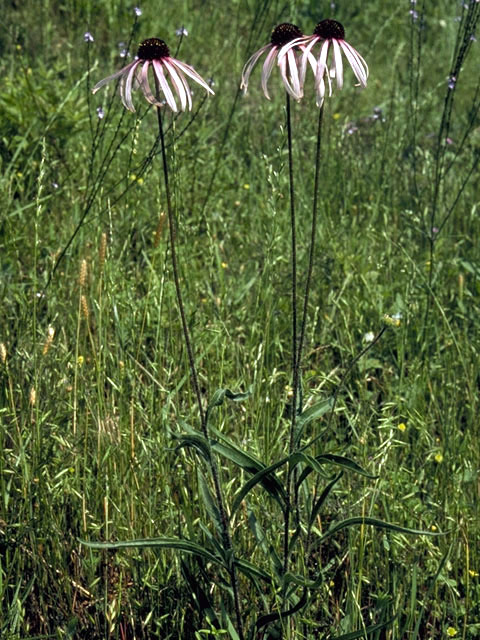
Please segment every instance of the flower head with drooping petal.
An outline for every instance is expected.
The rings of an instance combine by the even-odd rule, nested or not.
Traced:
[[[291,47],[284,54],[280,53],[288,43],[304,38],[301,30],[295,25],[288,23],[282,23],[273,30],[270,43],[261,48],[252,55],[244,66],[242,73],[241,89],[247,92],[249,79],[254,66],[263,54],[268,52],[262,68],[261,81],[262,89],[266,98],[270,99],[267,84],[277,60],[283,83],[286,90],[295,100],[300,100],[303,95],[303,90],[299,74],[299,59],[296,51],[304,51],[303,45]]]
[[[120,93],[123,105],[131,111],[135,112],[132,100],[132,88],[140,88],[148,102],[158,107],[164,106],[165,102],[174,112],[178,111],[175,93],[180,102],[181,111],[192,108],[192,93],[188,83],[187,76],[196,82],[213,96],[214,92],[195,70],[189,65],[170,56],[169,48],[164,41],[157,38],[151,38],[142,42],[138,50],[135,60],[118,71],[97,83],[93,89],[93,94],[112,80],[120,79]],[[151,89],[148,75],[151,68],[155,84],[155,93]],[[160,93],[165,97],[163,103]]]
[[[345,39],[345,31],[343,25],[334,19],[325,19],[317,24],[312,36],[307,36],[293,41],[287,45],[282,52],[286,56],[289,47],[302,47],[304,51],[300,72],[300,81],[303,85],[306,72],[308,57],[316,43],[321,43],[320,54],[316,63],[315,84],[318,107],[323,103],[325,92],[324,76],[326,76],[329,87],[329,95],[332,96],[332,86],[331,79],[336,79],[337,89],[343,89],[343,67],[342,52],[352,69],[358,82],[358,86],[366,87],[369,72],[367,63],[363,58]],[[330,49],[333,49],[332,60],[328,69],[328,58]]]

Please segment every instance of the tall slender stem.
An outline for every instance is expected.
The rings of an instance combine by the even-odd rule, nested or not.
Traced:
[[[318,196],[320,177],[320,166],[323,116],[324,105],[322,104],[319,111],[317,130],[317,137],[315,166],[314,189],[312,212],[311,234],[310,243],[308,269],[305,290],[302,319],[300,331],[297,358],[297,364],[299,371],[301,366],[302,353],[305,335],[307,320],[307,313],[310,293],[315,247],[315,242],[317,227]]]
[[[161,107],[157,107],[157,111],[164,177],[170,237],[170,249],[177,301],[181,318],[182,327],[189,360],[192,382],[197,401],[203,435],[209,444],[208,425],[207,420],[208,412],[204,412],[202,404],[190,333],[187,324],[180,284],[179,272],[176,254],[176,229],[171,197],[168,174],[168,167],[161,111]],[[226,555],[229,559],[229,565],[227,569],[230,576],[237,624],[237,632],[240,640],[244,640],[243,626],[239,594],[238,582],[235,564],[235,558],[226,509],[221,486],[219,472],[214,454],[210,450],[210,467],[215,491],[215,495],[220,515],[223,541],[226,551]]]
[[[291,235],[291,268],[292,272],[291,301],[292,331],[292,392],[291,419],[289,443],[289,454],[293,453],[294,445],[297,410],[297,401],[299,381],[299,376],[297,352],[297,253],[294,182],[293,177],[293,161],[291,120],[290,97],[286,93],[286,116],[288,151],[290,207]],[[287,468],[286,489],[286,498],[284,522],[284,573],[288,571],[289,549],[289,535],[290,517],[292,508],[291,499],[292,470],[290,464]]]
[[[161,107],[157,107],[157,113],[161,146],[162,159],[167,206],[167,213],[169,222],[170,244],[171,259],[177,300],[185,342],[187,350],[191,375],[192,383],[197,402],[203,431],[205,436],[207,436],[205,414],[203,408],[191,340],[186,318],[181,290],[178,265],[176,254],[176,228],[172,204],[168,173],[168,168],[161,111]]]

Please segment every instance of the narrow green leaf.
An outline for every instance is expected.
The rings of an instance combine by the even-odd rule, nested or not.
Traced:
[[[388,627],[392,624],[396,617],[396,616],[384,622],[373,625],[366,628],[331,638],[330,640],[354,640],[357,638],[364,638],[370,634],[380,630]]]
[[[295,439],[295,446],[298,444],[302,437],[304,428],[311,422],[321,417],[326,413],[331,410],[334,405],[334,396],[331,397],[316,403],[297,417],[296,421],[297,431]]]
[[[311,472],[315,470],[325,477],[329,477],[322,469],[321,465],[331,464],[366,477],[370,479],[376,479],[378,476],[370,474],[355,462],[346,457],[333,454],[322,454],[314,458],[311,456],[301,457],[307,455],[300,452],[293,455],[298,457],[294,459],[306,464],[306,468],[304,468],[297,481],[297,488],[301,486],[301,485]]]
[[[343,529],[356,525],[371,525],[376,527],[410,535],[425,535],[432,536],[445,535],[443,533],[412,529],[393,524],[377,519],[369,517],[358,517],[354,517],[341,521],[332,527],[316,541],[321,542]]]
[[[243,573],[247,576],[251,578],[260,578],[270,583],[272,581],[272,577],[264,570],[258,567],[252,563],[244,559],[239,559],[235,558],[235,566]]]
[[[249,510],[248,515],[248,520],[250,528],[258,544],[262,550],[266,558],[269,558],[272,563],[277,576],[280,576],[282,572],[283,566],[282,562],[273,545],[269,543],[263,529],[253,513],[253,511]]]
[[[173,549],[191,554],[197,556],[214,563],[223,565],[220,558],[198,544],[188,540],[174,538],[162,537],[161,538],[139,539],[129,541],[109,542],[95,542],[79,540],[80,543],[92,549],[106,549],[113,550],[129,548],[144,548],[167,549]]]
[[[289,609],[285,611],[279,612],[274,612],[267,614],[261,616],[257,619],[256,624],[257,631],[268,624],[277,620],[286,619],[294,614],[303,608],[307,602],[307,597],[308,593],[306,589],[303,590],[302,596],[294,606]]]
[[[232,516],[236,513],[246,495],[258,484],[262,484],[263,487],[280,506],[283,512],[286,502],[285,491],[273,473],[277,469],[285,464],[289,458],[285,458],[271,465],[260,470],[245,484],[235,498],[231,512]]]
[[[318,499],[313,506],[309,521],[309,527],[312,526],[318,514],[324,503],[331,491],[343,475],[343,471],[340,471],[338,475],[329,482],[324,489]]]
[[[186,583],[188,584],[194,601],[201,615],[205,615],[210,624],[218,630],[221,626],[208,593],[204,589],[193,573],[191,572],[187,562],[181,559],[181,571]]]
[[[178,441],[176,448],[177,451],[183,448],[194,448],[200,455],[203,458],[210,463],[211,457],[209,444],[204,436],[199,433],[179,434],[172,433],[173,438]]]
[[[213,497],[205,477],[200,468],[197,468],[197,475],[200,493],[208,513],[213,522],[218,533],[222,536],[222,524],[219,510]]]
[[[315,458],[320,464],[325,463],[330,463],[361,475],[370,479],[376,479],[380,476],[370,474],[354,461],[348,458],[334,454],[323,454]]]
[[[220,388],[215,391],[208,405],[207,410],[207,414],[215,407],[221,406],[226,398],[234,402],[242,402],[250,396],[252,392],[251,386],[248,391],[244,392],[234,393],[230,389],[226,388]]]

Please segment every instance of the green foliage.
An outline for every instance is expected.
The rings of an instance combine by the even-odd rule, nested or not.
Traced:
[[[2,81],[0,91],[0,632],[1,638],[235,638],[238,633],[232,605],[232,566],[236,569],[247,638],[439,638],[453,628],[464,639],[479,637],[480,587],[478,374],[479,262],[479,124],[478,43],[470,41],[453,90],[447,87],[461,52],[466,9],[445,0],[415,6],[421,18],[413,21],[409,4],[338,2],[333,16],[344,23],[348,38],[371,66],[368,89],[358,92],[346,67],[345,84],[325,105],[317,244],[302,370],[302,403],[290,454],[291,396],[290,241],[283,91],[274,72],[271,103],[260,92],[260,68],[254,71],[246,98],[237,94],[242,65],[266,41],[274,24],[291,19],[307,31],[332,11],[330,2],[231,1],[228,12],[219,2],[145,3],[138,19],[127,2],[26,2],[6,6],[0,38]],[[154,35],[167,39],[173,52],[214,81],[215,96],[204,101],[196,91],[193,112],[165,118],[176,208],[182,283],[209,428],[207,439],[199,423],[173,287],[155,114],[140,103],[137,115],[124,112],[113,85],[92,97],[91,85],[126,63],[118,46]],[[317,113],[310,77],[303,101],[292,106],[298,225],[299,290],[303,291],[308,256]],[[234,554],[227,548],[212,473],[212,459],[218,463]],[[285,572],[284,519],[290,502],[296,505],[289,525]],[[190,34],[180,41],[174,31],[183,24]],[[84,43],[84,32],[91,31],[95,42]]]

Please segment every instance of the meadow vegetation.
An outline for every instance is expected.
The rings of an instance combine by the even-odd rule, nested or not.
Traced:
[[[480,110],[479,52],[473,29],[480,12],[475,1],[258,0],[143,2],[140,15],[124,0],[26,0],[6,4],[0,36],[0,550],[0,636],[6,640],[52,638],[105,639],[275,638],[470,639],[480,635],[480,498],[479,357],[480,289],[479,206]],[[359,91],[346,64],[344,88],[325,101],[315,254],[302,365],[298,448],[314,440],[294,462],[288,458],[292,407],[289,179],[285,121],[285,93],[275,71],[270,82],[272,101],[265,100],[256,68],[245,96],[239,90],[242,67],[280,22],[293,22],[309,33],[325,16],[337,19],[371,68],[367,89]],[[113,84],[92,97],[92,86],[125,64],[143,38],[162,37],[176,56],[213,81],[214,97],[195,87],[193,112],[163,114],[178,228],[177,247],[183,293],[204,408],[209,407],[209,439],[203,439],[172,277],[164,185],[155,109],[135,95],[136,115],[124,109]],[[318,110],[310,77],[302,101],[292,105],[299,290],[302,294],[308,264]],[[239,633],[232,597],[230,554],[224,550],[209,457],[218,465],[234,552],[244,629]],[[110,549],[91,548],[82,543],[152,539],[191,541],[192,552],[179,544]],[[284,572],[284,501],[287,476],[292,480],[289,572]],[[374,519],[393,526],[370,526]]]

